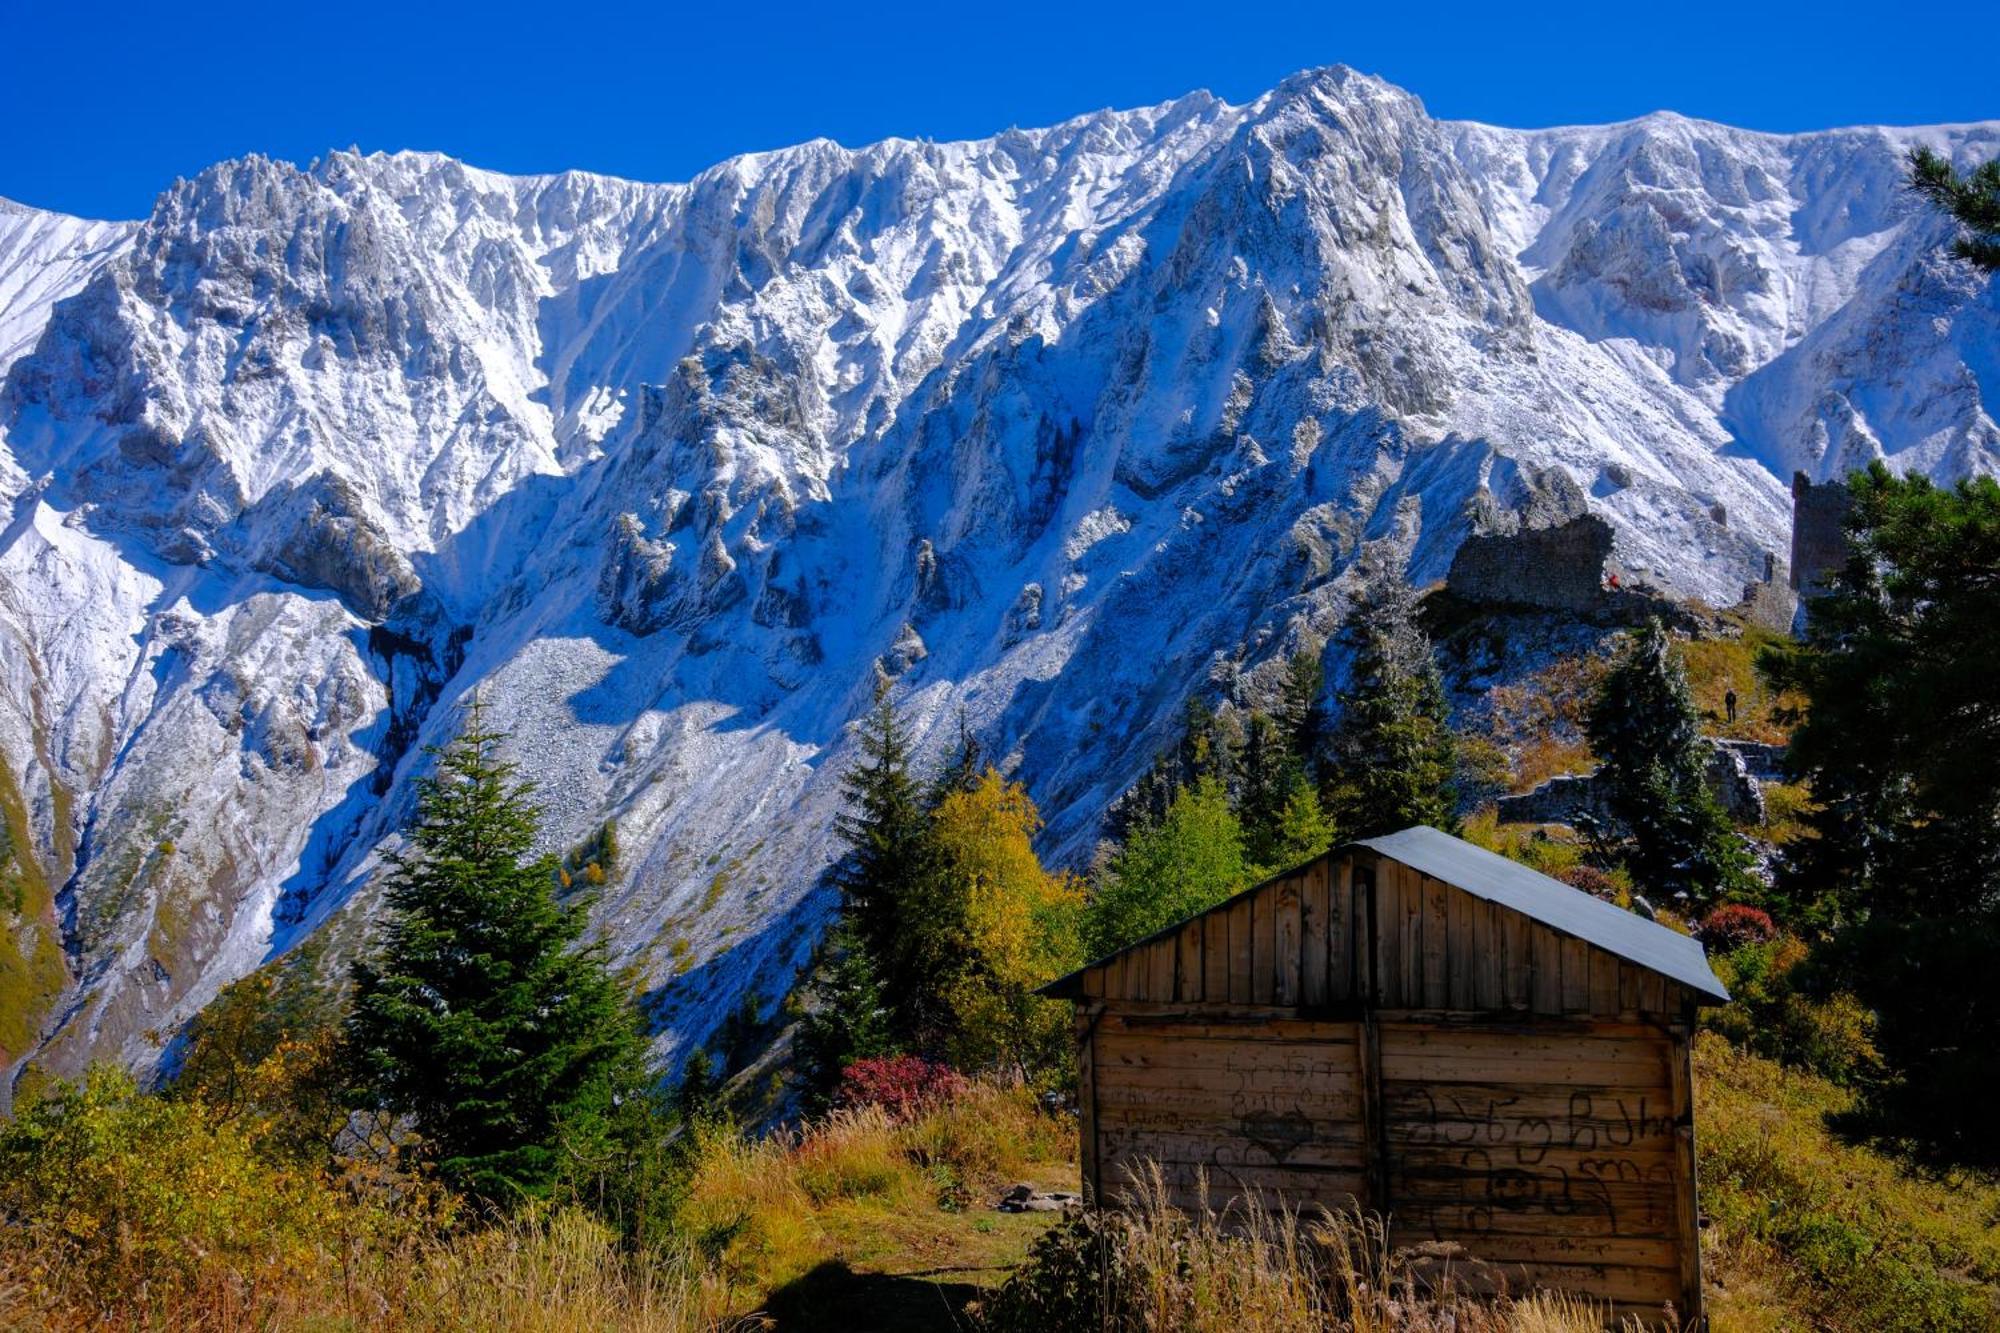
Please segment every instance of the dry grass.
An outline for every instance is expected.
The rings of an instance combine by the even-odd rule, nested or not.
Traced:
[[[1032,1261],[989,1302],[982,1323],[992,1333],[1027,1333],[1049,1328],[1089,1328],[1111,1333],[1292,1333],[1296,1330],[1360,1333],[1598,1333],[1613,1322],[1602,1308],[1572,1297],[1543,1293],[1510,1298],[1499,1272],[1470,1260],[1446,1260],[1390,1249],[1381,1218],[1362,1212],[1300,1214],[1254,1201],[1183,1211],[1174,1205],[1156,1167],[1132,1180],[1121,1212],[1072,1219],[1038,1244]]]
[[[562,1210],[456,1236],[415,1238],[394,1246],[322,1250],[279,1271],[258,1272],[222,1265],[203,1265],[184,1283],[154,1285],[107,1300],[110,1293],[81,1290],[58,1272],[61,1256],[0,1249],[0,1326],[23,1333],[69,1333],[84,1330],[185,1330],[189,1333],[229,1333],[278,1329],[327,1333],[372,1330],[442,1333],[446,1330],[503,1329],[551,1333],[688,1333],[722,1326],[724,1306],[719,1285],[686,1260],[665,1255],[641,1259],[622,1249],[610,1229],[578,1210]]]

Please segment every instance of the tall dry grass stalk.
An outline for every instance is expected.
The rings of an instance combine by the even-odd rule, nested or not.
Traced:
[[[199,1265],[190,1280],[109,1294],[81,1290],[62,1276],[65,1256],[0,1249],[0,1328],[28,1333],[80,1333],[84,1330],[238,1333],[260,1330],[417,1333],[494,1329],[547,1333],[690,1333],[726,1328],[721,1287],[684,1255],[635,1256],[620,1247],[612,1231],[580,1210],[564,1209],[450,1237],[414,1237],[393,1246],[326,1250],[276,1271],[247,1271],[237,1265]]]
[[[1588,1301],[1543,1293],[1510,1298],[1497,1270],[1449,1255],[1392,1250],[1382,1218],[1360,1211],[1299,1213],[1252,1197],[1219,1210],[1209,1205],[1205,1180],[1191,1209],[1181,1209],[1155,1164],[1132,1175],[1117,1211],[1075,1217],[1040,1242],[1031,1260],[987,1305],[983,1321],[995,1333],[1057,1328],[1123,1333],[1392,1333],[1600,1333],[1612,1320]]]

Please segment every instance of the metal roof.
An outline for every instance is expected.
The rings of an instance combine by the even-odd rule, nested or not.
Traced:
[[[1414,826],[1396,833],[1348,843],[1323,855],[1331,858],[1362,848],[1390,858],[1474,896],[1498,904],[1686,986],[1710,1003],[1727,1003],[1730,997],[1709,966],[1700,942],[1489,851],[1427,826]],[[1042,988],[1039,993],[1056,998],[1079,997],[1083,973],[1127,951],[1176,933],[1185,922],[1176,924],[1094,961]],[[1245,892],[1259,892],[1261,884]]]
[[[1681,983],[1714,1003],[1727,1003],[1730,997],[1709,966],[1700,942],[1480,847],[1427,826],[1415,826],[1396,833],[1352,843],[1341,851],[1362,846],[1485,900],[1491,901]]]

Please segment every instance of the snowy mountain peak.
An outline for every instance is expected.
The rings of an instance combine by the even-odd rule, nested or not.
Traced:
[[[1390,537],[1421,581],[1442,577],[1474,511],[1547,482],[1606,520],[1627,573],[1725,605],[1786,545],[1792,471],[1824,479],[1873,456],[1950,477],[1999,467],[1995,290],[1942,252],[1947,232],[1901,189],[1902,156],[1919,142],[1974,163],[2000,148],[2000,124],[1770,136],[1662,113],[1614,126],[1525,131],[1435,120],[1403,89],[1340,66],[1302,72],[1242,107],[1202,94],[969,142],[811,143],[729,159],[681,184],[641,184],[578,172],[508,178],[432,153],[331,153],[305,168],[251,156],[173,184],[141,224],[90,223],[0,206],[0,639],[0,804],[27,811],[31,859],[57,891],[12,937],[57,950],[64,974],[27,1016],[29,1056],[58,1071],[105,1052],[136,1062],[230,978],[315,929],[351,941],[366,922],[376,853],[407,809],[421,745],[451,734],[457,701],[477,685],[540,787],[559,846],[616,819],[624,852],[597,911],[618,953],[648,974],[665,1041],[699,1038],[748,990],[773,1000],[816,937],[847,725],[882,674],[926,741],[966,722],[1043,805],[1051,856],[1087,856],[1103,806],[1146,764],[1190,691],[1253,691],[1272,663],[1337,620],[1359,544]]]

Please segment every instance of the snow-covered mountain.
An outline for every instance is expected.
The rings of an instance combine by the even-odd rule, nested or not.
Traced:
[[[941,745],[961,716],[1043,805],[1050,855],[1087,853],[1104,803],[1145,766],[1191,690],[1235,684],[1337,619],[1358,542],[1398,537],[1419,580],[1441,576],[1482,487],[1509,499],[1536,469],[1564,468],[1615,528],[1619,563],[1661,585],[1726,605],[1787,542],[1792,472],[1828,478],[1869,457],[1947,477],[2000,470],[2000,301],[1900,188],[1903,154],[1921,142],[1969,164],[2000,150],[2000,124],[1770,136],[1660,114],[1618,126],[1524,132],[1431,120],[1412,95],[1337,68],[1302,74],[1244,107],[1205,96],[967,143],[813,144],[726,161],[683,186],[575,175],[510,179],[429,154],[226,162],[169,189],[142,224],[88,223],[0,204],[0,806],[21,903],[0,946],[1,1063],[67,1072],[95,1055],[139,1064],[221,985],[315,929],[357,927],[378,849],[408,808],[411,777],[475,685],[544,797],[557,846],[616,820],[622,850],[598,912],[619,953],[651,976],[664,1044],[702,1036],[747,991],[779,995],[821,924],[846,730],[883,671],[920,734]]]

